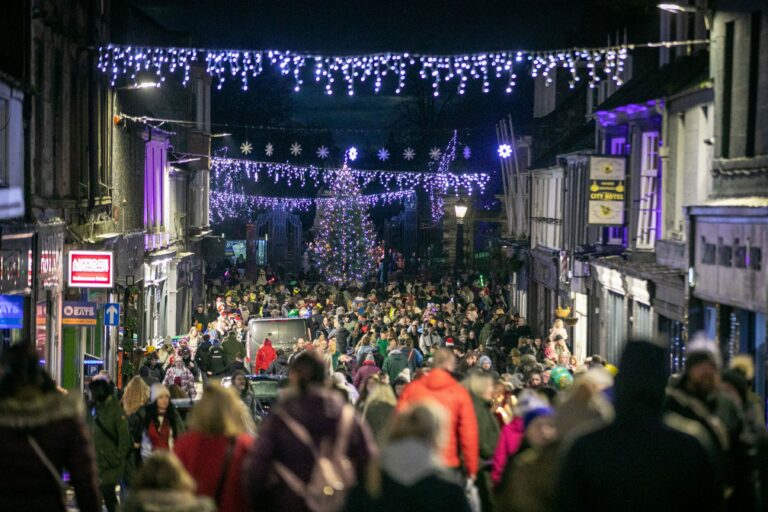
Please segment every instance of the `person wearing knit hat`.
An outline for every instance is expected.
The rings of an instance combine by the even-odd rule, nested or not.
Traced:
[[[533,393],[527,393],[522,398],[523,440],[522,447],[527,447],[514,456],[509,462],[497,489],[496,504],[498,510],[556,510],[551,505],[557,462],[558,441],[553,407]]]
[[[146,460],[155,450],[172,450],[174,442],[184,431],[184,425],[178,412],[171,401],[169,389],[160,383],[154,383],[150,389],[150,403],[142,409],[141,420],[141,435],[134,434],[134,440],[140,439],[140,450],[142,459]]]
[[[732,399],[722,392],[720,375],[721,357],[717,344],[699,332],[687,345],[685,368],[681,379],[667,387],[664,408],[673,426],[685,432],[692,433],[707,450],[725,484],[724,494],[728,497],[727,506],[729,510],[748,510],[752,492],[748,483],[751,469],[748,464],[743,464],[743,455],[748,449],[743,440],[743,422],[742,413]],[[617,379],[623,374],[624,370],[621,366]]]

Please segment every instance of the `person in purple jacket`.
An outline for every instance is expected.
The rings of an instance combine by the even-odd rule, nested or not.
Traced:
[[[297,438],[296,430],[308,432],[315,450],[324,443],[334,444],[338,439],[342,429],[346,430],[346,456],[351,464],[357,481],[361,480],[376,449],[371,433],[358,414],[350,411],[352,407],[344,402],[339,395],[325,386],[325,364],[315,351],[306,351],[294,359],[288,373],[289,387],[281,398],[273,414],[267,417],[260,429],[259,435],[246,462],[243,476],[245,488],[249,490],[250,506],[253,511],[308,511],[307,496],[298,494],[294,489],[309,482],[315,459],[312,446]],[[350,424],[344,429],[342,416],[351,417]],[[273,480],[276,466],[281,468],[276,484]]]

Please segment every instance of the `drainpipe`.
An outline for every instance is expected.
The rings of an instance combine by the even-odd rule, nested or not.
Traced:
[[[89,176],[88,199],[88,207],[90,211],[95,207],[98,185],[99,160],[98,155],[98,128],[100,124],[98,114],[99,110],[98,105],[99,96],[98,83],[96,72],[96,54],[93,50],[88,57],[88,117],[87,121],[88,127],[88,168]],[[98,23],[98,0],[90,0],[88,13],[89,41],[90,48],[97,48],[99,44]]]

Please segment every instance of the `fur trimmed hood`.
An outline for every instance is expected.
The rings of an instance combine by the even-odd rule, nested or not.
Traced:
[[[43,394],[36,394],[27,398],[13,397],[0,400],[0,427],[19,429],[40,427],[60,420],[83,416],[85,412],[84,404],[78,396],[54,392]]]

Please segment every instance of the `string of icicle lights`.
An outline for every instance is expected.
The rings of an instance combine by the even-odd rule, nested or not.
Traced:
[[[234,190],[242,186],[244,182],[258,182],[265,177],[275,183],[283,181],[289,186],[298,183],[302,188],[308,183],[330,187],[334,185],[342,169],[338,168],[326,169],[311,165],[300,165],[221,157],[213,157],[211,161],[212,180],[225,190]],[[445,163],[441,160],[438,172],[395,171],[347,169],[363,188],[373,183],[379,183],[387,190],[412,190],[419,185],[429,189],[436,189],[443,193],[466,191],[470,196],[475,188],[483,192],[490,178],[486,173],[455,174],[444,170],[448,163],[447,159]]]
[[[335,197],[295,198],[247,195],[247,194],[212,191],[210,195],[210,213],[212,221],[221,221],[228,218],[253,218],[253,213],[259,210],[271,209],[279,207],[289,210],[308,211],[315,205],[331,208],[337,208],[342,205],[347,206],[353,201],[358,207],[366,208],[378,205],[387,205],[401,201],[413,195],[412,191],[402,190],[392,192],[364,195],[340,199]]]
[[[396,94],[401,93],[405,87],[408,70],[415,70],[421,79],[431,81],[434,96],[439,96],[443,85],[452,85],[460,94],[464,94],[470,81],[482,84],[482,92],[490,92],[491,79],[504,80],[506,93],[512,92],[517,78],[516,70],[528,62],[531,76],[547,76],[558,68],[567,69],[571,75],[570,86],[574,87],[582,79],[580,69],[585,68],[587,82],[593,87],[602,80],[612,80],[621,85],[624,61],[631,50],[643,47],[669,47],[685,45],[708,44],[708,40],[694,40],[620,45],[591,48],[577,48],[541,51],[500,51],[446,55],[391,52],[357,55],[325,55],[314,53],[277,50],[239,50],[110,45],[99,48],[98,68],[111,76],[113,86],[122,75],[136,83],[140,72],[155,74],[159,83],[165,81],[167,75],[181,76],[184,84],[189,82],[191,65],[204,66],[207,72],[216,79],[219,90],[228,79],[239,81],[243,90],[247,90],[249,80],[260,75],[266,66],[276,66],[282,74],[293,78],[295,91],[299,91],[306,80],[323,85],[327,94],[332,94],[342,84],[349,96],[355,95],[356,86],[366,86],[376,93],[380,92],[385,82],[392,83]]]

